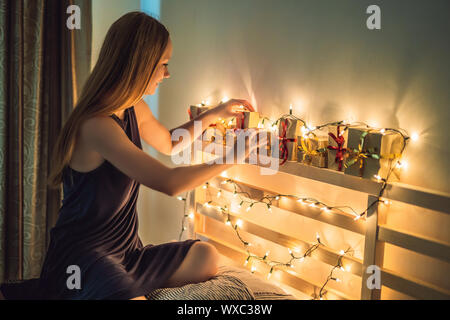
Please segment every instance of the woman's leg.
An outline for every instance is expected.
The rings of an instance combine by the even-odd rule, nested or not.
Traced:
[[[195,242],[191,247],[182,263],[174,273],[162,287],[178,287],[190,283],[202,282],[209,279],[217,273],[219,256],[216,248],[211,244],[204,242]]]

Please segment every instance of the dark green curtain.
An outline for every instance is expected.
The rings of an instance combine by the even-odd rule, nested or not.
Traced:
[[[0,281],[29,279],[39,276],[49,240],[49,230],[54,226],[61,202],[62,190],[52,190],[47,188],[46,182],[51,165],[50,156],[58,134],[73,108],[77,95],[90,71],[91,47],[91,0],[0,0],[0,216]],[[72,4],[77,5],[81,12],[81,29],[68,30],[66,23],[68,18],[67,7]]]

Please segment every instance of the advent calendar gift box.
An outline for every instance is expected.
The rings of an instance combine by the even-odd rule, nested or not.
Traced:
[[[347,150],[348,128],[342,125],[340,126],[329,126],[328,141],[328,153],[327,158],[328,168],[333,170],[342,171],[344,170],[345,159],[347,156]]]
[[[297,161],[297,137],[300,135],[303,124],[300,120],[289,118],[284,118],[279,120],[278,129],[279,141],[278,146],[279,154],[279,158],[283,159],[282,164],[286,161]],[[272,154],[274,157],[274,150],[272,150]]]
[[[259,120],[260,122],[260,116],[258,112],[243,112],[243,127],[244,129],[253,128],[258,128]]]
[[[189,109],[190,120],[197,118],[200,114],[210,109],[212,107],[206,106],[193,106],[191,105]]]
[[[387,177],[389,170],[391,164],[396,164],[393,160],[399,157],[401,150],[403,141],[401,135],[395,132],[390,131],[383,133],[378,130],[359,128],[348,128],[348,142],[347,146],[348,152],[348,157],[345,164],[345,171],[343,173],[370,179],[379,176],[383,178]],[[389,181],[398,181],[398,175],[392,173]]]
[[[314,137],[306,138],[302,136],[298,136],[297,142],[299,140],[298,147],[298,162],[317,167],[323,168],[327,167],[328,141],[328,137]]]

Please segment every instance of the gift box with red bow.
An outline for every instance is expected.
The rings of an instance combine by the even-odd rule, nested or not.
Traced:
[[[328,153],[328,168],[333,170],[342,171],[344,170],[344,166],[347,155],[347,149],[348,127],[341,125],[336,126],[329,126],[328,141],[328,147],[327,145]]]
[[[297,138],[301,132],[301,127],[304,125],[302,121],[296,119],[290,118],[283,118],[279,119],[278,128],[278,141],[279,139],[278,148],[278,157],[284,160],[279,164],[283,165],[285,161],[297,161],[297,144],[298,146]],[[272,156],[275,156],[275,150],[271,150],[272,152]]]

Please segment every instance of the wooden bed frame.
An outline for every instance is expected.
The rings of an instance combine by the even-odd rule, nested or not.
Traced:
[[[330,231],[334,235],[325,240],[331,245],[321,246],[304,261],[305,265],[297,263],[294,268],[278,268],[270,280],[303,294],[303,298],[316,296],[326,279],[328,272],[340,257],[339,246],[347,241],[358,245],[357,254],[343,256],[342,261],[347,271],[340,271],[344,280],[340,284],[332,281],[326,286],[326,299],[449,299],[450,245],[448,230],[450,203],[450,195],[398,183],[389,183],[382,198],[391,203],[388,207],[381,202],[372,207],[364,217],[356,221],[352,215],[339,212],[324,213],[289,199],[281,199],[272,204],[273,211],[269,214],[261,207],[251,214],[238,210],[232,205],[229,212],[233,225],[238,218],[245,223],[239,228],[242,238],[258,244],[252,248],[261,256],[268,247],[279,256],[288,252],[288,248],[302,248],[302,252],[313,245],[314,240],[309,231],[311,225]],[[209,181],[208,189],[199,187],[189,193],[186,206],[189,213],[194,213],[194,221],[189,228],[194,237],[214,244],[221,254],[243,267],[248,254],[236,236],[234,229],[224,224],[227,218],[218,208],[205,207],[204,203],[220,190],[228,203],[233,203],[233,186],[221,183],[230,177],[249,195],[246,199],[256,201],[265,195],[287,194],[287,191],[301,189],[306,194],[312,193],[326,202],[328,197],[337,204],[349,204],[364,209],[376,199],[381,187],[381,183],[344,174],[333,170],[318,168],[288,161],[279,167],[279,171],[271,176],[258,176],[259,166],[246,164],[234,167],[224,174]],[[366,270],[371,264],[380,267],[381,289],[369,289],[366,283],[371,274]],[[201,162],[214,158],[213,154],[198,151],[196,155]],[[263,277],[268,273],[269,266],[259,263],[256,273]],[[427,221],[434,224],[427,227]],[[419,233],[413,230],[425,230]],[[333,241],[340,244],[333,246]],[[440,225],[444,229],[439,232]],[[302,230],[301,225],[307,226]]]

